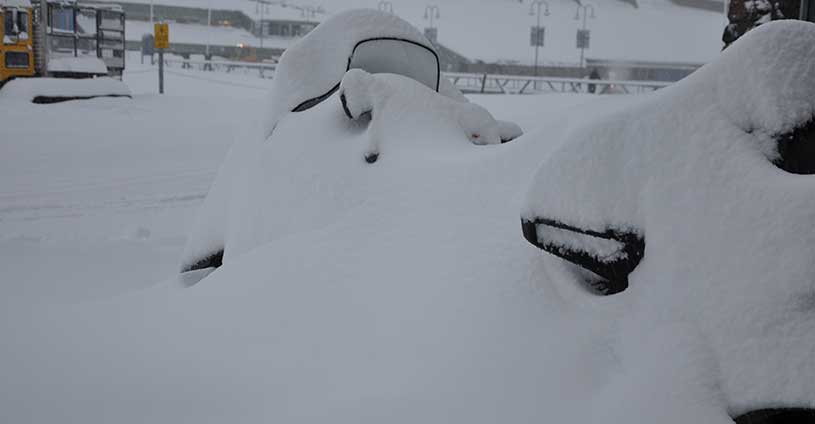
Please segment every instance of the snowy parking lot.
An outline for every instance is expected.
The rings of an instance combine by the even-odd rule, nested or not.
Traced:
[[[465,99],[443,81],[422,35],[389,13],[358,11],[339,15],[282,56],[273,81],[244,74],[168,69],[166,95],[157,95],[155,67],[133,63],[124,77],[134,96],[40,105],[1,96],[0,189],[0,341],[0,422],[27,423],[455,423],[612,422],[732,424],[740,415],[769,408],[811,408],[815,397],[813,256],[815,252],[812,140],[815,105],[815,24],[796,22],[770,23],[750,32],[711,63],[679,83],[648,95],[477,95]],[[393,40],[412,66],[393,66]]]

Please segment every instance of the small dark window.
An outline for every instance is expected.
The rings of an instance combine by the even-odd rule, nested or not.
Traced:
[[[5,52],[5,68],[29,68],[29,54],[25,52]]]

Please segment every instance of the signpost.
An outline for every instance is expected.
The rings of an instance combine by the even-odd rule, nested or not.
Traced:
[[[577,49],[589,49],[590,45],[590,30],[585,30],[579,29],[577,32]]]
[[[159,61],[159,93],[164,95],[164,61],[163,56],[165,49],[169,49],[169,25],[166,23],[156,23],[154,26],[154,48],[158,51]]]
[[[530,36],[530,46],[537,47],[543,47],[545,43],[545,27],[531,27]]]

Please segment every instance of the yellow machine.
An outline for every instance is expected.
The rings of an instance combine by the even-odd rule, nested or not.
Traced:
[[[82,4],[72,0],[0,0],[0,32],[3,36],[0,46],[0,87],[13,78],[32,77],[83,78],[99,76],[121,77],[125,64],[125,14],[119,6]]]
[[[29,77],[35,75],[35,69],[33,40],[34,36],[33,25],[33,10],[31,4],[26,0],[0,0],[0,33],[3,37],[0,46],[0,86],[11,78],[20,77]]]

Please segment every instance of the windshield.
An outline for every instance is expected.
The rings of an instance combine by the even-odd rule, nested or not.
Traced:
[[[425,85],[434,90],[438,90],[439,78],[439,68],[438,59],[435,53],[427,47],[408,41],[396,39],[373,39],[359,43],[354,50],[349,62],[349,69],[362,69],[370,73],[388,73],[399,74],[413,79]]]

